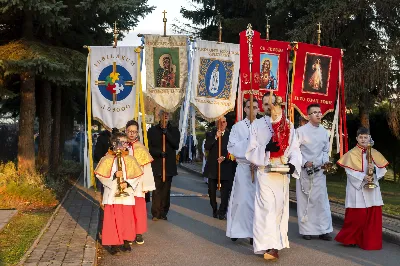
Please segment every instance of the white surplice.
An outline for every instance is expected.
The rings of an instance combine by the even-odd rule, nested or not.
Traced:
[[[363,187],[367,183],[364,179],[367,172],[368,163],[365,152],[363,155],[363,161],[364,171],[360,172],[346,168],[345,169],[347,176],[346,196],[345,203],[345,208],[368,208],[374,206],[380,206],[384,205],[382,198],[379,184],[379,180],[385,175],[387,171],[386,167],[378,168],[375,164],[376,173],[374,176],[374,183],[378,186],[372,189]]]
[[[254,200],[255,196],[255,183],[252,182],[250,167],[250,162],[245,157],[246,152],[249,140],[250,126],[250,121],[246,118],[233,126],[231,131],[227,148],[229,153],[233,155],[238,163],[235,176],[229,203],[227,218],[227,227],[226,236],[232,238],[253,238],[253,233]],[[256,177],[256,171],[253,176]]]
[[[150,163],[147,164],[141,167],[142,171],[143,171],[143,175],[137,178],[136,177],[138,183],[137,188],[134,193],[134,196],[139,197],[145,198],[145,192],[149,192],[154,190],[156,189],[154,179],[152,168]],[[129,154],[129,155],[134,156],[134,152],[132,148],[130,147],[128,148]]]
[[[130,195],[126,197],[115,197],[117,190],[117,178],[113,179],[116,172],[118,168],[117,163],[117,158],[115,158],[112,166],[110,178],[105,178],[99,175],[95,175],[104,186],[103,198],[102,205],[110,204],[109,205],[115,204],[128,205],[135,205],[135,191],[138,186],[138,178],[130,179],[126,179],[125,163],[122,159],[122,164],[123,180],[130,185],[124,191]]]
[[[259,167],[257,172],[256,185],[255,206],[253,226],[253,245],[255,254],[261,254],[265,253],[267,249],[275,249],[280,250],[284,248],[289,248],[289,243],[287,234],[288,230],[289,208],[289,176],[276,173],[269,173],[265,172],[264,167],[270,164],[270,152],[265,152],[266,145],[268,144],[272,136],[273,132],[270,116],[265,116],[254,121],[250,128],[249,144],[246,153],[246,159]],[[289,145],[286,150],[284,156],[287,157],[289,163],[295,166],[295,171],[293,176],[298,179],[301,168],[301,155],[296,134],[293,125],[290,124],[290,132]]]
[[[332,223],[332,219],[326,183],[326,177],[321,169],[312,175],[308,175],[304,166],[306,162],[312,162],[315,167],[319,167],[329,161],[329,138],[328,131],[322,126],[315,127],[309,121],[306,125],[299,127],[296,131],[302,155],[302,169],[300,177],[296,182],[297,209],[299,229],[300,234],[305,235],[322,235],[333,231]]]

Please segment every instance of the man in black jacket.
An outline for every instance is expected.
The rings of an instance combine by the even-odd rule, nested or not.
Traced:
[[[178,128],[173,126],[168,122],[169,118],[169,114],[163,111],[160,111],[160,123],[151,127],[148,132],[148,138],[149,150],[154,160],[151,164],[152,166],[156,189],[152,193],[152,205],[151,210],[154,222],[160,219],[167,220],[167,215],[170,205],[170,193],[172,178],[173,176],[177,175],[176,151],[179,147],[180,135]],[[165,158],[166,174],[165,184],[162,180],[162,158]],[[162,153],[163,141],[163,135],[166,135],[166,151]],[[166,121],[166,127],[162,128],[162,121],[163,117]]]
[[[225,117],[222,117],[218,123],[220,124],[219,129],[215,129],[207,133],[205,145],[205,150],[209,152],[204,172],[205,177],[208,177],[208,191],[210,199],[210,204],[213,210],[213,217],[221,220],[225,220],[230,192],[232,191],[233,180],[236,168],[236,163],[229,158],[227,147],[229,139],[229,131],[227,128],[227,122]],[[221,202],[218,212],[217,210],[216,193],[218,181],[218,164],[220,164],[221,194]],[[221,157],[218,157],[218,150],[219,148],[218,139],[221,135]]]

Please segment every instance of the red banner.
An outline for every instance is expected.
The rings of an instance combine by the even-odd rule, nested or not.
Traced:
[[[295,60],[293,86],[292,97],[292,104],[300,113],[304,118],[308,119],[307,114],[307,106],[313,103],[318,103],[321,107],[321,112],[325,115],[329,112],[333,111],[336,98],[336,92],[339,70],[339,61],[341,57],[341,49],[326,47],[301,43],[298,43],[298,46],[295,52]]]
[[[263,111],[262,101],[263,95],[273,89],[275,95],[281,96],[284,102],[286,101],[288,78],[288,73],[290,46],[288,42],[260,39],[260,33],[254,30],[253,45],[253,62],[252,66],[253,78],[253,96],[258,100],[260,111]],[[240,62],[241,81],[240,100],[249,99],[250,95],[250,81],[248,47],[246,35],[246,30],[240,33]]]

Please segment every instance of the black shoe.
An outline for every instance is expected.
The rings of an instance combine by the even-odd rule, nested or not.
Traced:
[[[325,234],[323,234],[318,237],[321,239],[327,241],[332,241],[332,237],[327,233]]]
[[[250,239],[249,243],[250,241],[250,245],[253,245],[253,238],[250,238]]]
[[[140,245],[144,244],[144,240],[142,235],[140,234],[138,234],[137,233],[135,242]]]
[[[120,255],[120,248],[119,250],[118,246],[111,246],[109,252],[110,254],[114,256],[115,255]]]
[[[310,235],[305,235],[302,237],[306,240],[311,240],[312,239]]]
[[[213,218],[218,218],[217,211],[213,211]]]
[[[124,239],[123,249],[121,249],[125,252],[130,252],[132,251],[131,247],[129,243],[129,241],[125,240]]]
[[[227,220],[226,215],[219,214],[218,217],[219,220],[226,220],[226,218]]]
[[[238,240],[238,238],[232,238],[230,239],[234,242]]]
[[[168,221],[167,216],[161,216],[161,219],[167,221],[167,219]]]

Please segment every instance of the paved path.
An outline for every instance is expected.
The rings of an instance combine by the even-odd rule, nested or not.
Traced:
[[[233,242],[225,236],[226,222],[212,218],[212,213],[208,198],[200,195],[207,195],[207,185],[199,177],[179,168],[179,175],[173,178],[173,186],[171,194],[176,195],[171,200],[171,209],[168,215],[168,221],[151,222],[149,214],[149,230],[144,236],[145,244],[141,246],[134,244],[132,253],[124,253],[119,256],[112,256],[103,250],[98,264],[104,266],[135,265],[145,266],[150,265],[162,266],[167,265],[258,265],[271,264],[264,260],[262,256],[253,254],[253,250],[247,239],[240,240]],[[290,249],[286,249],[280,252],[280,260],[270,265],[322,265],[326,266],[335,265],[381,265],[390,266],[399,265],[400,257],[400,246],[384,242],[382,251],[365,251],[358,248],[345,247],[334,241],[328,242],[317,239],[309,241],[303,240],[298,233],[296,210],[290,209],[289,231]],[[339,228],[335,228],[333,235],[337,234]],[[185,198],[182,194],[189,195]]]
[[[0,231],[4,228],[11,219],[17,212],[17,210],[1,210],[0,208]]]
[[[396,217],[384,215],[383,218],[383,226],[384,232],[389,241],[400,244],[400,219],[394,218]],[[344,218],[345,208],[343,204],[332,202],[330,202],[330,206],[334,221],[341,223]],[[194,163],[186,163],[181,165],[182,167],[194,173],[201,175],[201,165]],[[296,192],[291,190],[289,196],[292,203],[296,204]]]
[[[93,265],[96,257],[96,236],[98,228],[98,223],[99,205],[96,199],[96,195],[94,191],[85,189],[81,184],[77,184],[71,191],[56,211],[49,222],[45,231],[37,243],[34,244],[22,264],[23,265],[84,265],[86,266]]]

